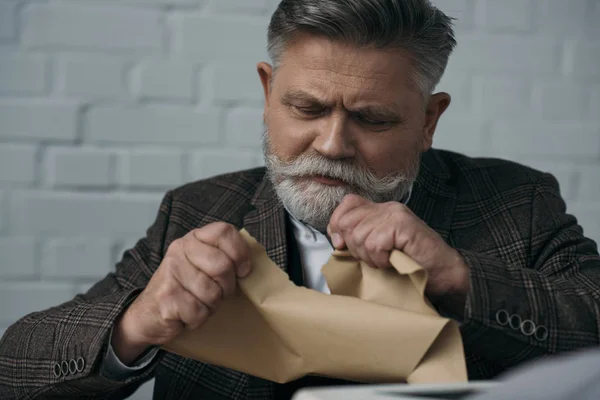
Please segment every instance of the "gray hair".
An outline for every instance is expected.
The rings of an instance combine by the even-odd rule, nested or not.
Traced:
[[[440,81],[456,43],[452,24],[453,20],[431,4],[430,0],[282,0],[272,16],[268,30],[268,51],[275,69],[279,66],[287,43],[296,32],[304,32],[322,35],[332,40],[338,40],[359,46],[370,46],[383,49],[392,48],[403,49],[409,53],[415,72],[409,81],[426,97],[430,95]]]

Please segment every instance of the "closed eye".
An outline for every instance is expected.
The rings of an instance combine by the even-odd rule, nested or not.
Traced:
[[[354,117],[356,121],[363,124],[370,125],[376,127],[381,127],[389,125],[390,126],[396,123],[396,121],[392,121],[373,119],[370,118],[360,114],[355,114]]]
[[[296,111],[298,113],[303,116],[310,117],[317,117],[322,115],[326,112],[326,108],[325,107],[315,106],[305,107],[297,106],[293,106],[293,107]]]

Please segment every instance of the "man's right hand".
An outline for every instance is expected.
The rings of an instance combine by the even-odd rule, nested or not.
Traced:
[[[242,278],[248,275],[251,269],[250,249],[236,228],[226,223],[216,222],[192,231],[171,243],[159,267],[152,277],[145,289],[125,312],[113,330],[112,347],[119,359],[126,365],[130,364],[150,346],[165,344],[187,329],[192,330],[202,326],[217,309],[222,301],[235,292],[237,277]]]

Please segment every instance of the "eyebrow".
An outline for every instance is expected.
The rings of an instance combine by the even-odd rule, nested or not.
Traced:
[[[307,102],[312,103],[316,103],[326,105],[324,101],[313,95],[307,92],[300,90],[292,90],[287,92],[282,96],[281,101],[287,104],[292,103],[295,101]]]
[[[403,119],[399,113],[381,106],[373,106],[367,106],[354,109],[348,109],[349,112],[362,116],[369,117],[370,119],[387,121],[392,122],[401,122]]]
[[[403,121],[403,118],[400,113],[383,106],[375,105],[368,105],[368,106],[346,109],[350,114],[358,115],[380,120],[399,122]],[[298,101],[313,104],[328,106],[327,102],[314,95],[302,90],[290,90],[282,96],[281,101],[285,104],[291,104]]]

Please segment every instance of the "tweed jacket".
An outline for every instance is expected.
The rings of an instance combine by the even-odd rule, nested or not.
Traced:
[[[550,175],[510,162],[493,159],[476,159],[445,151],[431,150],[424,154],[408,207],[462,255],[470,269],[471,288],[464,311],[461,329],[470,379],[488,379],[511,367],[536,357],[598,344],[600,335],[600,260],[595,242],[585,237],[575,218],[567,214],[556,180]],[[163,352],[141,374],[119,381],[102,376],[100,372],[112,326],[127,306],[144,287],[158,267],[169,244],[191,230],[216,221],[225,221],[246,230],[265,246],[269,257],[285,271],[288,264],[285,211],[261,167],[192,183],[168,192],[163,200],[155,222],[134,248],[126,252],[114,271],[83,294],[64,304],[25,316],[9,328],[0,342],[0,399],[67,398],[109,399],[126,397],[145,381],[155,376],[154,399],[271,399],[275,392],[275,384],[255,377]],[[55,365],[64,361],[73,364],[73,374],[54,374]]]

